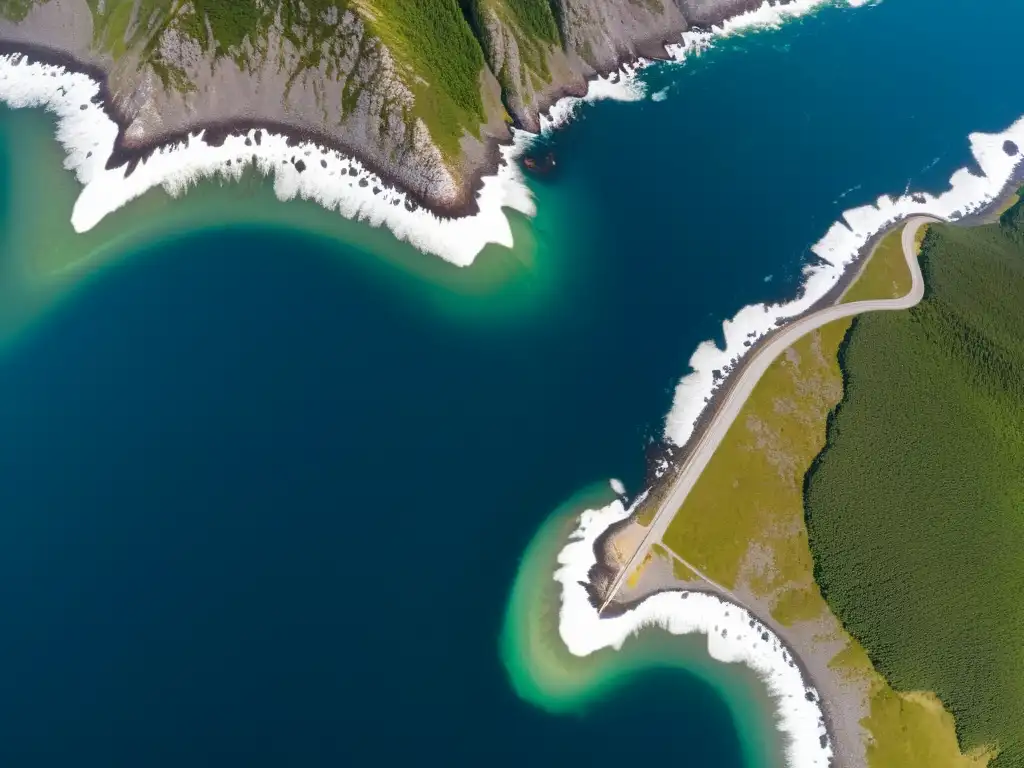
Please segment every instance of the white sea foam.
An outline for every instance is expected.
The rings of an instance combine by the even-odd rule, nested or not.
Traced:
[[[836,4],[854,7],[865,4],[865,0],[793,0],[785,3],[766,1],[757,8],[730,18],[708,29],[691,29],[683,34],[681,43],[666,46],[666,50],[671,58],[677,61],[683,61],[690,56],[701,53],[713,45],[714,40],[754,30],[779,27],[788,20],[810,14],[823,6]]]
[[[158,185],[177,196],[201,179],[214,176],[236,181],[250,164],[265,174],[273,174],[275,192],[282,201],[299,197],[312,200],[347,217],[388,228],[400,239],[458,265],[468,265],[488,242],[512,247],[511,230],[503,208],[511,208],[532,216],[535,212],[532,196],[515,161],[533,137],[524,131],[513,132],[513,144],[502,149],[502,163],[496,175],[485,178],[477,196],[478,214],[455,218],[440,218],[424,208],[412,206],[406,194],[385,184],[357,160],[308,142],[289,147],[286,137],[262,130],[262,143],[255,145],[253,130],[247,135],[228,137],[219,148],[206,144],[201,130],[184,142],[157,150],[127,175],[125,166],[106,170],[118,129],[96,102],[100,85],[85,75],[54,66],[30,62],[19,54],[0,56],[0,100],[13,107],[44,107],[58,116],[58,138],[67,152],[65,164],[85,186],[73,210],[72,223],[77,231],[88,230],[116,209]],[[645,84],[635,75],[650,62],[643,59],[607,76],[590,81],[586,97],[561,99],[540,119],[543,133],[569,122],[581,104],[606,99],[637,101],[646,97]],[[685,33],[682,43],[666,50],[677,59],[708,46],[714,38],[756,27],[772,26],[817,7],[827,0],[795,0],[783,6],[770,4],[727,21],[709,31]],[[863,0],[844,0],[852,6]],[[300,173],[296,160],[305,166]]]
[[[582,97],[564,97],[558,100],[547,112],[540,117],[541,133],[545,135],[558,128],[562,127],[576,116],[578,109],[584,104],[605,100],[632,102],[643,100],[646,96],[646,84],[638,78],[638,73],[651,63],[647,60],[641,59],[633,63],[624,64],[620,69],[605,76],[599,76],[589,81],[586,95]]]
[[[560,551],[555,579],[562,585],[559,632],[570,652],[577,656],[586,656],[608,646],[618,650],[628,637],[649,626],[659,626],[674,634],[702,633],[706,635],[710,655],[721,662],[742,662],[756,671],[764,681],[777,706],[777,727],[785,734],[787,763],[792,768],[814,768],[827,766],[832,752],[826,733],[818,692],[806,683],[790,652],[775,634],[744,609],[711,595],[693,592],[663,592],[649,597],[631,610],[619,616],[601,618],[590,602],[584,585],[596,560],[594,545],[598,537],[613,524],[628,516],[629,512],[618,499],[603,509],[584,511],[569,543]]]
[[[92,228],[107,215],[157,185],[177,196],[201,179],[214,176],[237,181],[248,166],[274,177],[274,192],[281,201],[299,197],[312,200],[349,218],[362,220],[374,226],[386,225],[397,237],[460,266],[469,264],[488,242],[512,247],[512,232],[502,208],[509,207],[533,216],[534,205],[517,164],[512,161],[530,136],[522,135],[503,151],[503,162],[496,175],[485,178],[477,197],[480,212],[471,216],[442,219],[424,208],[411,205],[405,193],[389,186],[355,159],[306,141],[291,147],[284,136],[262,131],[259,145],[252,130],[245,136],[229,136],[219,148],[205,143],[200,130],[185,141],[154,152],[127,175],[125,166],[105,169],[119,131],[98,102],[99,84],[84,74],[67,71],[62,67],[29,62],[28,58],[17,54],[0,56],[0,99],[13,107],[44,107],[58,117],[57,137],[67,153],[65,167],[74,171],[84,187],[72,211],[72,225],[79,232]]]
[[[971,151],[983,175],[975,175],[963,167],[951,176],[948,190],[936,196],[929,193],[906,193],[898,197],[881,196],[875,204],[849,209],[811,249],[821,262],[804,267],[804,280],[800,295],[790,302],[772,305],[756,304],[745,307],[723,325],[725,348],[720,348],[711,340],[703,341],[689,359],[691,371],[677,385],[672,407],[665,421],[664,438],[677,445],[683,445],[690,437],[697,420],[720,381],[715,372],[726,374],[735,366],[752,344],[782,321],[805,312],[833,288],[870,238],[895,222],[915,214],[928,214],[945,219],[954,220],[983,208],[997,198],[1012,179],[1021,155],[1004,152],[1004,142],[1011,142],[1024,150],[1024,121],[1024,116],[1003,132],[995,134],[974,133],[969,136]]]

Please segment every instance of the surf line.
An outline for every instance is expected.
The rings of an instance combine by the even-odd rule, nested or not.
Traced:
[[[484,177],[476,197],[476,212],[463,216],[443,217],[411,200],[410,196],[368,169],[360,160],[309,141],[293,142],[286,135],[259,128],[228,136],[220,144],[208,143],[201,127],[184,139],[157,148],[137,161],[107,168],[120,129],[103,107],[100,83],[85,72],[32,59],[24,53],[0,54],[0,100],[14,108],[31,107],[44,108],[58,117],[56,137],[66,152],[65,167],[74,172],[83,189],[73,208],[71,222],[76,232],[88,231],[108,215],[156,186],[173,196],[181,195],[205,177],[237,182],[249,167],[273,179],[274,193],[282,201],[298,198],[311,200],[347,218],[389,228],[397,238],[460,267],[470,265],[485,246],[492,243],[511,248],[514,240],[504,208],[532,217],[536,212],[532,195],[516,161],[537,137],[529,132],[513,129],[510,143],[500,147],[500,163],[495,173]],[[788,19],[810,13],[831,0],[796,0],[774,3],[767,0],[759,8],[743,13],[707,30],[686,31],[680,43],[666,46],[666,55],[679,63],[707,49],[717,38],[778,25]],[[590,80],[585,97],[565,97],[557,101],[542,118],[542,134],[569,123],[580,105],[606,99],[637,101],[646,97],[645,86],[636,74],[651,62],[642,59],[623,65],[620,70]],[[843,5],[858,5],[860,0],[835,0]]]

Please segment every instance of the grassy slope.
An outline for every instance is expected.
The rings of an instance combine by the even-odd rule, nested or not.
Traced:
[[[1004,216],[1004,224],[966,230],[945,226],[931,227],[922,256],[928,291],[924,302],[904,314],[868,316],[857,321],[841,360],[848,375],[846,395],[829,428],[829,444],[808,483],[807,510],[819,580],[834,611],[869,650],[873,661],[897,688],[934,690],[955,715],[961,742],[967,749],[995,743],[1000,751],[995,766],[1024,766],[1024,568],[1020,567],[1024,545],[1024,225],[1024,211],[1019,203]]]
[[[878,244],[866,266],[856,280],[843,295],[841,303],[880,298],[895,298],[906,295],[912,287],[912,280],[902,253],[901,229],[887,234]],[[920,246],[925,227],[917,234],[917,241]]]
[[[393,55],[399,75],[416,97],[415,105],[408,119],[422,118],[436,144],[452,164],[461,155],[460,141],[465,134],[477,136],[486,116],[481,89],[485,62],[482,48],[461,11],[459,0],[261,0],[257,3],[229,0],[140,0],[137,18],[145,22],[129,27],[134,0],[87,0],[94,16],[94,45],[118,59],[131,49],[152,65],[166,86],[186,92],[194,87],[183,72],[159,58],[156,44],[162,31],[171,27],[197,41],[211,56],[230,57],[244,69],[252,65],[243,51],[250,45],[260,55],[267,51],[267,32],[279,15],[287,39],[300,54],[288,74],[291,83],[305,71],[325,66],[328,76],[364,55],[364,43],[331,19],[340,19],[347,9],[359,13],[371,34],[379,38]],[[532,6],[539,0],[499,0],[512,9],[530,35],[536,28],[549,35],[550,29],[538,23]],[[18,19],[38,0],[0,0],[0,16]],[[354,106],[365,83],[355,82],[345,93],[345,106]]]
[[[841,397],[841,380],[835,353],[851,321],[839,320],[800,340],[766,372],[666,533],[664,542],[680,547],[680,553],[725,586],[735,587],[737,575],[750,541],[759,538],[778,508],[786,508],[789,518],[795,503],[802,521],[801,491],[804,472],[824,444],[826,415]],[[845,298],[890,297],[901,295],[910,287],[910,276],[902,255],[898,231],[885,238]],[[780,560],[780,579],[810,577],[811,562],[801,522],[798,541],[790,541],[791,556]],[[779,537],[789,540],[788,523],[779,522]],[[720,513],[726,507],[729,514],[705,514],[708,509]],[[720,488],[731,488],[724,498]]]
[[[325,67],[328,77],[366,55],[365,43],[336,22],[347,10],[359,14],[371,34],[380,39],[392,55],[401,79],[415,96],[415,105],[406,116],[408,123],[420,117],[452,167],[461,156],[460,140],[467,134],[478,137],[486,116],[482,89],[486,51],[491,45],[483,24],[477,23],[482,39],[478,39],[466,16],[482,19],[494,15],[519,48],[520,72],[513,73],[504,68],[495,74],[507,92],[528,96],[549,79],[548,54],[562,43],[550,0],[249,0],[87,0],[94,17],[94,46],[119,59],[131,50],[152,66],[167,87],[186,92],[194,88],[185,72],[159,57],[159,35],[170,27],[198,42],[209,55],[232,58],[243,70],[253,66],[245,51],[266,54],[268,30],[280,17],[285,36],[299,54],[287,74],[291,83],[308,70]],[[0,0],[0,16],[20,20],[33,5],[46,0]],[[347,82],[343,103],[346,109],[354,107],[365,84],[354,78]],[[359,68],[363,75],[373,78],[373,65]],[[134,26],[131,22],[135,2],[139,3]]]
[[[842,380],[836,355],[851,321],[839,320],[802,339],[769,368],[666,533],[663,543],[727,586],[735,588],[752,542],[766,567],[748,569],[743,575],[746,586],[773,604],[773,617],[784,624],[827,617],[829,611],[815,583],[804,520],[803,476],[825,443],[826,417],[842,395]],[[844,677],[866,682],[871,695],[871,714],[863,723],[875,739],[868,751],[872,768],[942,768],[975,764],[959,755],[952,719],[932,696],[896,694],[874,670],[862,648],[844,633],[846,648],[831,661]],[[896,232],[885,238],[848,295],[854,298],[893,297],[905,293],[911,283]]]
[[[463,0],[464,5],[475,20],[481,36],[481,42],[498,79],[506,93],[523,94],[544,84],[550,75],[547,58],[551,50],[561,45],[559,30],[549,0]],[[490,18],[497,18],[505,31],[514,37],[519,50],[521,72],[516,75],[506,66],[497,67],[495,44],[487,30]]]
[[[32,8],[40,0],[0,0],[0,16],[15,21],[20,21],[24,19]]]
[[[466,132],[478,137],[480,124],[485,121],[481,84],[485,65],[483,52],[456,0],[365,0],[360,4],[368,9],[369,27],[382,41],[411,76],[404,78],[416,97],[415,113],[425,121],[434,141],[451,161],[460,155],[459,141]]]

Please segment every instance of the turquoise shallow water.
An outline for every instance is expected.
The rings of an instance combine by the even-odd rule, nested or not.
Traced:
[[[0,759],[23,766],[312,765],[441,759],[450,763],[619,764],[638,757],[632,734],[667,734],[645,742],[643,759],[695,766],[777,765],[770,710],[745,671],[711,665],[695,642],[654,639],[579,668],[564,657],[553,672],[570,681],[560,694],[518,696],[525,650],[508,641],[505,606],[521,562],[548,515],[579,489],[609,476],[639,490],[646,457],[691,351],[745,303],[792,295],[808,250],[843,209],[907,187],[935,189],[966,160],[969,131],[1002,129],[1024,111],[1010,61],[1024,9],[1011,2],[890,0],[858,11],[828,10],[776,32],[728,41],[697,61],[646,71],[652,92],[669,87],[667,101],[594,104],[554,139],[558,173],[532,182],[540,211],[532,223],[516,217],[517,248],[489,250],[475,267],[461,271],[307,204],[275,202],[264,184],[205,185],[176,202],[154,192],[77,238],[67,224],[74,191],[40,114],[0,115],[5,222],[0,311],[0,528],[0,676]],[[672,659],[673,672],[641,673],[639,667]],[[522,561],[524,569],[551,566],[543,556]],[[603,685],[619,661],[630,674]],[[974,29],[949,45],[951,30]]]

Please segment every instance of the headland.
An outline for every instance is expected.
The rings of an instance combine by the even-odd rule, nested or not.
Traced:
[[[235,179],[247,166],[275,176],[275,191],[283,200],[298,195],[375,226],[386,226],[419,249],[466,266],[486,243],[510,245],[511,236],[501,208],[508,207],[530,215],[533,209],[515,161],[534,133],[564,124],[581,100],[643,98],[642,86],[633,78],[637,67],[656,59],[681,61],[709,46],[716,37],[777,24],[815,10],[827,0],[798,0],[775,4],[750,0],[681,1],[683,12],[670,2],[658,13],[642,4],[609,2],[598,29],[614,29],[616,34],[602,38],[610,47],[587,63],[577,55],[550,51],[552,85],[532,92],[528,102],[504,95],[512,113],[501,110],[494,77],[485,75],[484,128],[472,127],[478,136],[459,140],[456,161],[445,141],[438,142],[423,120],[414,121],[414,129],[401,131],[400,148],[379,129],[368,135],[359,114],[381,106],[368,95],[374,88],[360,89],[353,117],[364,129],[331,128],[308,115],[331,112],[333,101],[321,93],[327,73],[303,68],[297,81],[281,83],[279,73],[240,74],[236,60],[219,49],[211,55],[188,46],[185,98],[143,67],[140,83],[129,53],[115,66],[109,54],[94,51],[90,12],[75,0],[56,0],[30,9],[26,17],[0,25],[0,97],[11,106],[43,106],[58,115],[60,139],[81,182],[102,191],[82,193],[102,200],[76,205],[75,229],[89,228],[105,215],[156,184],[177,195],[204,175]],[[567,20],[560,36],[585,50],[598,51],[593,30],[580,32]],[[310,106],[300,94],[304,87],[318,94]],[[579,14],[578,24],[594,24],[591,13]],[[213,54],[211,75],[201,65]],[[469,33],[458,24],[460,40]]]
[[[650,487],[634,499],[630,506],[584,514],[577,536],[584,535],[596,552],[584,579],[586,595],[574,595],[572,584],[563,593],[563,639],[571,645],[577,626],[587,626],[586,637],[602,636],[592,623],[628,617],[633,631],[652,622],[671,625],[673,610],[681,610],[691,623],[686,631],[704,631],[715,644],[725,609],[708,608],[702,627],[691,602],[662,614],[654,608],[639,610],[649,598],[659,605],[663,594],[715,593],[722,603],[748,612],[792,658],[806,688],[808,702],[821,702],[817,713],[786,710],[800,692],[794,682],[788,694],[779,694],[781,726],[792,739],[788,758],[791,765],[817,765],[814,751],[806,747],[816,733],[822,750],[849,767],[866,765],[861,720],[867,717],[864,682],[854,682],[831,663],[844,646],[840,625],[793,630],[773,617],[768,604],[755,601],[703,576],[699,568],[668,554],[659,541],[669,522],[663,518],[657,532],[657,510],[663,508],[670,521],[682,501],[668,498],[681,470],[687,466],[753,360],[789,328],[835,304],[850,287],[893,222],[931,211],[940,217],[968,222],[1002,206],[1020,183],[1020,158],[1014,148],[1024,136],[1024,119],[1001,134],[974,134],[969,138],[978,170],[961,169],[951,177],[949,190],[938,196],[911,192],[895,199],[883,196],[876,205],[849,211],[813,249],[824,264],[807,268],[803,295],[790,305],[803,306],[788,323],[786,311],[779,307],[747,308],[725,325],[726,351],[707,341],[690,360],[696,371],[680,384],[673,413],[680,407],[679,394],[694,394],[693,385],[704,383],[704,398],[681,405],[697,414],[691,426],[667,419],[666,444],[657,462],[649,467]],[[914,290],[901,301],[879,302],[895,308],[916,304],[925,291],[913,254],[914,230],[904,232],[904,253],[914,278]],[[577,541],[563,549],[563,556],[576,563]],[[838,310],[837,317],[859,312],[857,303]],[[718,367],[709,369],[705,360],[723,360]],[[743,350],[731,358],[726,356],[730,348]],[[757,319],[770,321],[759,328],[751,322]],[[794,339],[783,339],[781,347],[788,347]],[[578,647],[584,655],[594,649]],[[606,639],[613,646],[622,640]]]

